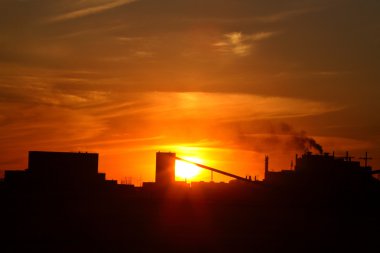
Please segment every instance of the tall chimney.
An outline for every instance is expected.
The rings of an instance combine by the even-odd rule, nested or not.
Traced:
[[[268,179],[269,171],[269,157],[267,154],[265,157],[265,178],[264,178],[265,180]]]

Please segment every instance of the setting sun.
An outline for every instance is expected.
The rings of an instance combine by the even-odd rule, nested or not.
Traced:
[[[195,165],[180,160],[176,160],[175,169],[175,174],[177,179],[184,180],[190,180],[195,177],[199,174],[201,169]],[[198,163],[202,163],[201,159],[197,158],[189,157],[182,157],[186,160]]]

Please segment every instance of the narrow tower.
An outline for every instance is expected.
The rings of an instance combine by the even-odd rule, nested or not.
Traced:
[[[265,157],[265,171],[264,180],[267,180],[268,179],[269,171],[269,157],[267,154]]]
[[[168,186],[174,183],[175,181],[175,165],[176,155],[175,153],[165,152],[157,152],[156,155],[156,183],[163,186]]]

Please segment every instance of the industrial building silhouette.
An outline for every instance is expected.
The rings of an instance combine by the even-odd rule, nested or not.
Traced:
[[[157,152],[156,155],[156,174],[155,178],[156,178],[155,182],[160,185],[169,185],[174,183],[175,181],[175,162],[176,154],[174,153],[168,152],[170,153],[162,152]]]
[[[250,178],[240,176],[204,165],[185,160],[176,156],[176,153],[168,152],[156,152],[155,182],[144,182],[143,186],[148,189],[154,187],[158,188],[184,185],[184,182],[180,183],[175,181],[175,160],[181,160],[187,162],[208,170],[233,178],[230,183],[238,182],[247,183],[254,187],[263,185],[274,186],[285,186],[292,187],[303,184],[306,182],[314,187],[319,187],[322,182],[331,184],[339,187],[342,185],[356,186],[361,187],[366,184],[376,184],[378,181],[371,176],[380,172],[379,170],[373,170],[367,163],[368,156],[365,157],[365,166],[361,166],[359,161],[354,161],[347,155],[344,157],[338,157],[325,153],[320,155],[307,152],[299,157],[296,155],[294,168],[290,170],[274,171],[270,171],[269,166],[269,156],[265,156],[264,165],[264,181],[253,180]],[[29,189],[69,190],[74,191],[100,189],[105,187],[122,188],[123,186],[117,184],[117,180],[106,180],[105,173],[98,173],[98,162],[99,156],[97,153],[30,151],[28,158],[28,168],[22,171],[18,170],[9,171],[5,171],[4,183],[6,187],[16,187]]]
[[[42,151],[30,151],[28,155],[28,169],[21,171],[19,170],[5,171],[4,182],[7,187],[13,187],[31,190],[35,189],[53,191],[88,191],[103,187],[105,186],[116,185],[116,180],[105,180],[105,173],[98,173],[98,163],[99,155],[96,153],[52,152]]]
[[[269,157],[265,156],[265,182],[279,184],[289,182],[295,182],[295,180],[302,180],[313,181],[317,183],[324,182],[329,182],[336,185],[345,184],[355,184],[360,182],[365,184],[374,180],[372,176],[374,174],[378,174],[379,170],[374,170],[366,164],[365,166],[361,166],[359,161],[354,161],[347,155],[343,157],[336,157],[335,154],[331,155],[328,152],[320,155],[307,152],[300,157],[296,154],[294,170],[285,170],[277,172],[269,171]]]
[[[231,177],[230,183],[192,182],[191,187],[186,182],[175,182],[175,160],[181,158],[170,152],[156,152],[156,182],[145,182],[142,188],[117,184],[115,180],[105,180],[105,174],[98,172],[98,153],[80,153],[29,151],[28,169],[22,171],[5,171],[5,181],[0,184],[0,198],[2,205],[0,211],[2,234],[0,248],[1,252],[251,252],[376,252],[378,248],[380,202],[380,182],[371,176],[379,172],[352,160],[349,156],[339,157],[334,155],[306,153],[296,158],[294,169],[281,171],[271,171],[269,157],[265,156],[264,163],[265,180],[261,181],[246,178],[200,164],[202,168]]]

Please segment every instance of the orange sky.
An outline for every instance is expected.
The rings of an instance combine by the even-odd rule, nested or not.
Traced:
[[[380,66],[380,1],[329,0],[251,1],[211,1],[98,0],[58,1],[40,0],[2,0],[0,4],[0,133],[0,169],[25,169],[28,150],[83,151],[100,153],[100,170],[107,173],[107,177],[119,180],[131,176],[134,182],[154,180],[155,151],[171,151],[183,156],[199,157],[208,165],[244,176],[249,175],[262,178],[264,154],[271,156],[270,168],[274,170],[288,169],[295,153],[303,152],[303,147],[296,141],[299,136],[311,136],[327,150],[342,155],[349,149],[356,158],[367,150],[374,159],[371,164],[380,168],[379,70]],[[197,180],[209,180],[209,172],[200,175]]]

